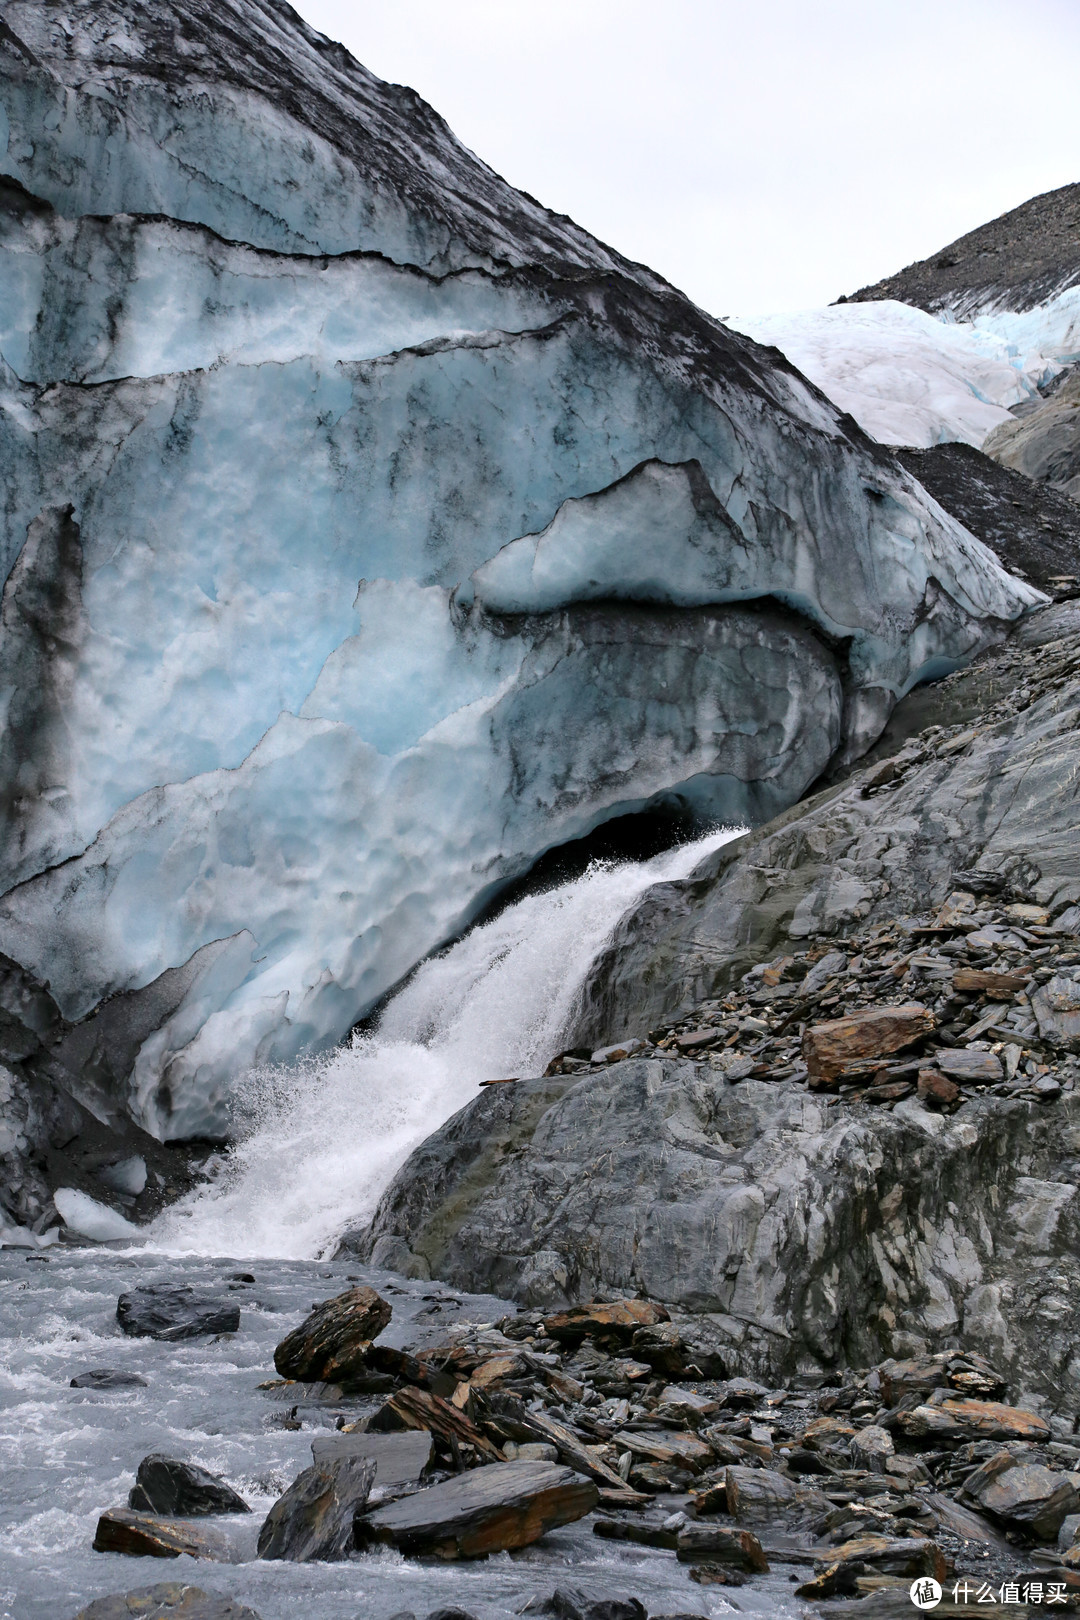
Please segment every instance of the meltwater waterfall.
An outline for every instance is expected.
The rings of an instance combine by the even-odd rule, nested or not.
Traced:
[[[686,876],[708,853],[739,834],[718,830],[643,863],[594,864],[582,876],[550,890],[525,897],[421,967],[384,1011],[376,1032],[355,1037],[349,1045],[291,1067],[256,1069],[239,1089],[238,1140],[213,1182],[166,1212],[152,1230],[153,1243],[167,1252],[315,1259],[332,1250],[343,1229],[369,1215],[392,1174],[416,1145],[475,1095],[479,1081],[539,1072],[563,1043],[589,970],[624,913],[649,885]]]

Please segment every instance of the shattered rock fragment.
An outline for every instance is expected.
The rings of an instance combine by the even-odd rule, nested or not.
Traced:
[[[934,1015],[926,1006],[913,1003],[894,1007],[868,1008],[829,1022],[808,1027],[803,1038],[803,1055],[807,1063],[810,1088],[827,1086],[850,1064],[867,1059],[888,1056],[918,1042],[931,1033],[935,1025]]]
[[[479,1468],[357,1517],[356,1542],[361,1549],[381,1543],[392,1545],[406,1555],[434,1555],[445,1558],[472,1558],[528,1545],[555,1527],[580,1519],[597,1505],[599,1494],[595,1483],[558,1464],[527,1462],[507,1462]]]
[[[353,1549],[353,1518],[366,1502],[377,1472],[374,1458],[345,1455],[315,1465],[303,1471],[270,1510],[258,1536],[259,1558],[299,1562],[339,1560]]]
[[[275,1367],[282,1377],[306,1381],[341,1381],[366,1370],[366,1355],[370,1344],[391,1320],[392,1308],[373,1288],[359,1286],[317,1306],[305,1320],[279,1343],[274,1354]]]

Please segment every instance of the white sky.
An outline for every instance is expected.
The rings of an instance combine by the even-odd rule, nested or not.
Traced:
[[[294,0],[303,16],[384,79],[409,84],[435,106],[463,141],[509,180],[627,254],[650,264],[716,315],[790,309],[821,304],[902,267],[1035,194],[1080,178],[1080,0],[663,0],[300,0]]]

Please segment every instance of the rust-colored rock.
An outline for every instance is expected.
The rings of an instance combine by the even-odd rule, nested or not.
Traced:
[[[985,1358],[973,1352],[945,1352],[904,1360],[888,1360],[876,1368],[881,1386],[881,1396],[887,1406],[896,1406],[904,1396],[911,1394],[928,1395],[938,1388],[950,1388],[964,1395],[995,1402],[1006,1393],[1005,1379]]]
[[[371,1342],[390,1323],[392,1307],[371,1287],[359,1286],[317,1306],[307,1318],[276,1347],[274,1358],[276,1370],[284,1377],[304,1381],[348,1381],[351,1376],[363,1375],[367,1370],[366,1355]]]
[[[219,1562],[235,1562],[230,1546],[219,1533],[177,1519],[162,1519],[149,1514],[117,1508],[100,1515],[92,1550],[141,1557],[175,1558],[184,1554],[197,1558]]]
[[[703,1560],[732,1567],[751,1573],[768,1573],[769,1565],[759,1539],[751,1531],[701,1524],[688,1524],[677,1534],[677,1557],[680,1562],[693,1563]]]
[[[916,1043],[931,1033],[935,1026],[934,1014],[922,1004],[912,1003],[894,1007],[870,1008],[824,1023],[811,1026],[804,1033],[802,1046],[811,1088],[820,1089],[834,1081],[848,1064],[888,1056]]]
[[[948,1107],[957,1102],[961,1095],[960,1087],[936,1069],[921,1069],[918,1076],[917,1095],[932,1107]]]
[[[834,1548],[815,1563],[815,1569],[825,1572],[834,1567],[857,1564],[878,1574],[908,1577],[929,1576],[940,1582],[945,1580],[948,1570],[946,1557],[936,1542],[922,1537],[894,1538],[871,1534],[855,1538]]]
[[[1042,1441],[1051,1439],[1050,1425],[1033,1413],[992,1401],[946,1399],[935,1405],[921,1405],[908,1412],[900,1412],[895,1420],[902,1433],[910,1439],[1014,1439]]]
[[[370,1420],[367,1432],[382,1433],[411,1429],[429,1431],[441,1445],[442,1451],[452,1454],[463,1445],[471,1446],[484,1461],[497,1462],[502,1460],[501,1453],[488,1437],[462,1412],[448,1402],[429,1392],[418,1388],[407,1388],[397,1391]]]
[[[654,1431],[616,1433],[613,1442],[620,1452],[630,1451],[633,1456],[646,1458],[653,1462],[682,1469],[698,1475],[711,1467],[715,1460],[711,1446],[690,1432],[660,1430]]]
[[[985,993],[993,997],[1012,995],[1023,990],[1028,978],[1022,973],[995,972],[970,968],[958,968],[953,977],[953,987],[959,993]]]
[[[628,1345],[639,1328],[650,1328],[669,1321],[669,1313],[664,1307],[651,1301],[632,1299],[626,1299],[609,1303],[597,1302],[575,1306],[547,1318],[543,1325],[546,1335],[562,1343],[574,1345],[590,1335],[601,1345]]]
[[[823,1446],[846,1446],[856,1432],[855,1427],[842,1419],[829,1415],[823,1415],[811,1421],[803,1431],[802,1444],[809,1449],[817,1449]]]
[[[556,1463],[505,1462],[471,1471],[356,1518],[355,1538],[358,1549],[387,1543],[407,1555],[433,1555],[447,1559],[472,1558],[529,1545],[550,1530],[581,1518],[595,1507],[600,1497],[595,1483]]]

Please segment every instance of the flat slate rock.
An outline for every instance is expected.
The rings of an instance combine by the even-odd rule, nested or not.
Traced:
[[[99,1597],[78,1612],[73,1620],[261,1620],[256,1611],[230,1597],[183,1583],[168,1582]]]
[[[547,1317],[543,1324],[545,1334],[561,1343],[576,1344],[587,1336],[593,1337],[598,1344],[627,1343],[640,1328],[652,1327],[669,1320],[669,1312],[662,1306],[647,1300],[625,1299],[618,1301],[581,1304]]]
[[[409,1555],[435,1554],[444,1558],[477,1557],[530,1544],[552,1529],[581,1518],[598,1504],[599,1492],[594,1482],[558,1464],[516,1461],[483,1466],[356,1518],[356,1544],[361,1550],[384,1542]]]
[[[310,1445],[315,1466],[327,1464],[342,1458],[371,1458],[376,1464],[375,1487],[386,1487],[418,1481],[432,1461],[435,1452],[432,1437],[428,1431],[409,1431],[398,1433],[336,1433],[314,1439]]]
[[[258,1535],[258,1554],[261,1559],[304,1562],[341,1560],[353,1550],[353,1520],[366,1502],[375,1477],[376,1463],[371,1457],[342,1456],[304,1470],[271,1509]]]
[[[79,1389],[106,1390],[139,1387],[148,1387],[148,1380],[137,1373],[115,1369],[92,1369],[76,1375],[70,1381],[70,1387]]]
[[[197,1465],[158,1454],[150,1454],[139,1463],[135,1485],[129,1494],[128,1506],[134,1510],[173,1517],[203,1516],[217,1514],[250,1513],[250,1507],[227,1482]]]
[[[346,1381],[367,1372],[367,1353],[371,1343],[390,1321],[393,1308],[373,1289],[363,1284],[318,1305],[301,1324],[283,1339],[275,1349],[274,1360],[277,1371],[285,1378],[312,1381]]]
[[[140,1336],[172,1342],[213,1334],[236,1332],[240,1324],[240,1306],[235,1302],[197,1294],[190,1286],[146,1285],[121,1295],[117,1307],[117,1321],[128,1336]]]
[[[179,1519],[164,1519],[128,1509],[116,1508],[103,1513],[99,1519],[93,1545],[93,1551],[119,1553],[128,1555],[175,1558],[183,1554],[216,1562],[238,1562],[239,1558],[234,1548],[218,1533]]]

